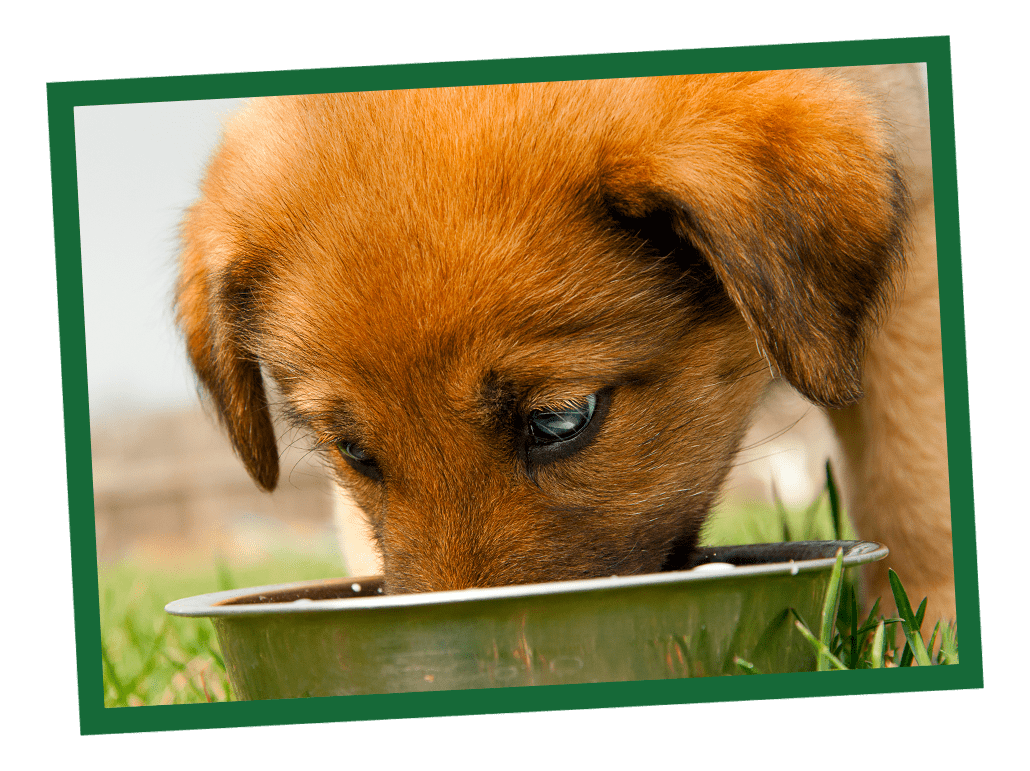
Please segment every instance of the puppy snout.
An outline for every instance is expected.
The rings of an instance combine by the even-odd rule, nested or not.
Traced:
[[[523,535],[507,532],[500,532],[483,524],[472,527],[461,523],[461,518],[445,516],[437,507],[432,528],[408,527],[395,523],[388,531],[384,545],[384,564],[387,581],[386,589],[391,593],[442,591],[523,583],[543,574],[532,554],[538,550],[526,547]]]
[[[521,504],[509,500],[471,513],[465,506],[442,511],[438,505],[431,514],[391,511],[389,525],[384,529],[383,550],[388,593],[428,592],[537,583],[659,571],[666,551],[638,532],[613,533],[606,511],[579,511]]]

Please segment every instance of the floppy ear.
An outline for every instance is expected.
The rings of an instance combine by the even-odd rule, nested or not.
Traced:
[[[230,248],[222,231],[209,220],[202,202],[191,210],[183,225],[182,234],[184,245],[176,297],[177,320],[184,334],[189,357],[201,384],[212,399],[237,453],[258,485],[269,492],[276,487],[279,470],[277,445],[259,363],[246,347],[247,316],[253,310],[254,290],[247,277],[254,269],[245,259],[229,263]]]
[[[907,198],[887,129],[864,96],[832,78],[800,71],[726,75],[678,85],[676,93],[665,95],[675,111],[651,155],[623,158],[609,170],[605,196],[619,217],[639,223],[658,216],[708,262],[769,360],[794,387],[815,403],[840,408],[861,398],[861,372],[866,344],[889,300],[893,283],[901,269]]]

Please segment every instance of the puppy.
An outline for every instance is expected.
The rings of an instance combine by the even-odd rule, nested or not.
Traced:
[[[868,574],[868,597],[890,596],[885,567],[895,567],[914,600],[929,596],[929,618],[955,616],[928,114],[918,65],[839,71],[783,71],[283,97],[255,100],[230,122],[185,224],[177,312],[192,363],[251,476],[268,491],[277,484],[278,456],[266,387],[274,385],[287,419],[308,432],[365,516],[391,592],[414,592],[652,572],[681,565],[693,549],[764,390],[775,376],[829,411],[847,458],[848,509],[862,537],[887,543],[892,555]]]

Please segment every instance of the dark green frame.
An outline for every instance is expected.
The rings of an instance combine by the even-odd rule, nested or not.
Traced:
[[[974,688],[983,686],[963,307],[959,247],[954,123],[949,38],[920,38],[422,64],[59,83],[47,84],[48,96],[75,617],[81,733],[86,734],[491,713]],[[73,108],[78,106],[305,93],[316,93],[553,80],[570,80],[691,73],[927,62],[932,129],[951,497],[958,610],[961,627],[961,664],[951,666],[829,673],[811,673],[345,697],[302,700],[154,706],[143,709],[106,709],[103,695],[86,364]]]

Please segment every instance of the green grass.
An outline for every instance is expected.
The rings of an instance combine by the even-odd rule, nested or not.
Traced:
[[[228,589],[338,576],[344,574],[339,558],[331,554],[323,556],[280,552],[258,562],[231,565],[225,562],[188,566],[172,571],[128,560],[99,570],[102,660],[105,707],[192,703],[231,700],[231,689],[210,621],[169,616],[163,607],[172,600]]]
[[[914,611],[900,579],[893,570],[888,570],[898,616],[886,617],[879,613],[880,599],[876,600],[865,620],[860,617],[856,574],[842,569],[841,554],[829,579],[817,633],[795,613],[797,629],[812,645],[817,657],[817,671],[958,664],[957,625],[937,623],[927,641],[923,628],[926,600]],[[843,512],[834,476],[828,462],[826,467],[827,483],[821,494],[806,509],[790,512],[778,503],[773,506],[778,516],[768,516],[768,509],[738,511],[720,521],[709,535],[713,544],[800,540],[854,540],[855,534]],[[746,673],[757,674],[753,664],[738,658],[737,665]]]
[[[850,522],[843,514],[835,484],[831,487],[829,483],[807,507],[789,509],[781,503],[734,503],[717,507],[703,532],[702,542],[709,545],[728,545],[806,540],[855,540],[856,535]]]
[[[129,561],[100,570],[99,579],[105,707],[116,707],[232,700],[231,689],[210,621],[169,616],[162,608],[171,600],[215,591],[344,575],[336,554],[314,555],[279,552],[262,561],[231,566],[225,563],[185,566],[173,572]],[[899,617],[883,618],[876,605],[865,618],[860,617],[855,577],[837,568],[832,574],[820,619],[797,619],[797,631],[813,644],[820,670],[851,669],[958,663],[957,628],[936,626],[926,640],[922,627],[924,602],[914,612],[896,576],[892,580]],[[856,537],[841,510],[830,470],[826,488],[810,506],[791,511],[780,505],[747,505],[716,513],[703,541],[712,545],[804,540],[848,540]],[[744,660],[737,661],[743,672],[755,673],[754,667]]]

